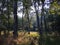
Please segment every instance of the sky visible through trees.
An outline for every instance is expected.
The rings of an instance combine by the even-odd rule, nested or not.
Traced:
[[[22,2],[18,2],[18,10],[17,8],[18,12],[17,13],[18,17],[20,17],[21,18],[23,14],[23,11],[21,11],[23,8],[23,3]],[[49,0],[45,0],[45,4],[44,8],[49,9],[50,5],[50,1]],[[31,8],[34,9],[30,11],[30,14],[32,14],[32,12],[35,12],[34,6],[32,4]],[[41,14],[42,5],[40,5],[39,7],[39,11]],[[41,1],[40,3],[42,3]],[[20,4],[20,5],[19,6],[19,4]]]

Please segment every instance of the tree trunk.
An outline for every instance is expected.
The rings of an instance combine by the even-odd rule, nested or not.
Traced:
[[[14,0],[14,30],[13,35],[14,33],[14,38],[18,36],[17,32],[18,28],[18,22],[17,11],[17,0]]]
[[[8,20],[7,18],[8,22],[7,26],[8,24],[7,28],[8,32],[7,35],[8,33],[7,37],[9,35],[10,25],[9,18],[10,20],[9,9],[9,4],[8,0],[7,1],[7,12]]]
[[[42,39],[41,37],[42,41],[42,45],[45,45],[46,39],[46,32],[47,28],[46,25],[46,21],[44,13],[44,1],[42,1],[42,7],[41,18],[41,23],[42,35]]]
[[[28,8],[26,8],[26,11],[27,19],[28,31],[29,31],[28,34],[30,34],[30,24],[29,15],[28,11],[29,13]]]
[[[3,9],[5,5],[3,4],[5,4],[5,0],[2,0],[2,8],[1,15],[5,16],[4,15]],[[4,37],[6,37],[6,29],[2,30],[4,31]],[[5,22],[4,21],[4,23],[5,23]],[[3,23],[3,25],[4,25],[4,24]]]
[[[42,39],[41,36],[42,38],[42,32],[40,28],[39,16],[38,11],[39,9],[39,4],[38,3],[38,7],[36,7],[36,1],[35,0],[34,5],[36,13],[37,22],[37,26],[39,33],[40,37],[39,38],[39,45],[41,45],[41,43],[40,43]],[[38,8],[38,10],[36,9],[37,8]]]
[[[1,30],[0,32],[0,37],[1,35]]]

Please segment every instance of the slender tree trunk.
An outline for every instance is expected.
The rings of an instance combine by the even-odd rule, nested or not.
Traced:
[[[14,37],[17,37],[18,36],[17,32],[18,28],[18,22],[17,11],[17,0],[14,0],[14,33],[13,31]]]
[[[0,31],[0,37],[1,35],[1,29]]]
[[[39,45],[41,45],[42,35],[42,30],[40,28],[39,16],[38,11],[39,9],[39,4],[38,3],[38,7],[36,7],[36,1],[35,0],[34,5],[36,13],[37,22],[37,26],[39,33],[40,37],[39,38]],[[37,8],[38,8],[38,10],[36,9]]]
[[[36,2],[34,3],[35,5],[34,5],[36,13],[37,22],[38,32],[40,29],[39,17],[38,10],[36,8],[40,9],[39,8],[39,7],[40,6],[36,7]]]
[[[27,22],[28,28],[29,33],[28,31],[29,35],[30,33],[30,24],[29,15],[28,11],[29,13],[28,8],[26,8],[26,10],[27,20],[28,24]]]
[[[22,30],[24,30],[24,25],[23,14],[22,17]]]
[[[22,30],[24,30],[24,16],[23,18],[24,12],[24,7],[23,5],[23,10],[22,21]]]
[[[5,0],[2,0],[2,8],[1,15],[5,16],[4,15],[3,9],[5,5],[3,4],[5,4]],[[6,37],[6,29],[4,29],[4,37]],[[5,23],[5,22],[4,21],[4,23]]]
[[[10,25],[9,18],[10,20],[9,9],[9,4],[8,0],[7,1],[7,12],[8,20],[7,18],[8,22],[8,28],[7,26],[8,34],[9,36]]]
[[[23,0],[23,6],[24,6],[26,10],[26,14],[27,22],[27,29],[29,32],[28,33],[30,34],[30,23],[29,16],[29,12],[30,4],[31,0]]]
[[[17,33],[18,29],[18,22],[17,11],[17,0],[14,0],[14,8],[13,6],[14,10],[14,13],[13,11],[14,15],[14,30],[13,34],[14,40],[16,40],[18,35],[18,31]],[[15,43],[14,41],[14,45],[17,45],[16,41]]]
[[[41,24],[42,28],[41,26],[42,30],[43,33],[42,34],[42,44],[45,45],[46,39],[46,29],[47,31],[46,21],[44,13],[44,2],[42,2],[42,7],[41,18]]]

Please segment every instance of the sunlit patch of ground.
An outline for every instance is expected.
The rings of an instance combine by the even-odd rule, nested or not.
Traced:
[[[36,42],[37,45],[38,41],[37,37],[39,37],[39,33],[37,32],[30,32],[30,34],[27,33],[29,32],[23,31],[18,31],[18,36],[15,40],[13,37],[13,31],[10,31],[8,37],[5,38],[4,36],[4,40],[2,39],[4,42],[4,44],[8,45],[6,44],[10,45],[9,44],[13,45],[13,41],[14,42],[18,43],[16,44],[19,45],[17,44],[22,45],[30,45],[32,41],[35,45]],[[1,35],[3,35],[4,34],[2,30]]]

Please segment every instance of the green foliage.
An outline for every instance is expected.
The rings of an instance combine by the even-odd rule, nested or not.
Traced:
[[[60,11],[60,6],[57,1],[55,1],[51,4],[50,9],[50,13],[56,15],[56,14],[60,15],[59,12],[60,12],[59,9]]]
[[[40,36],[38,32],[30,32],[30,35],[27,36],[34,37],[39,37]]]

